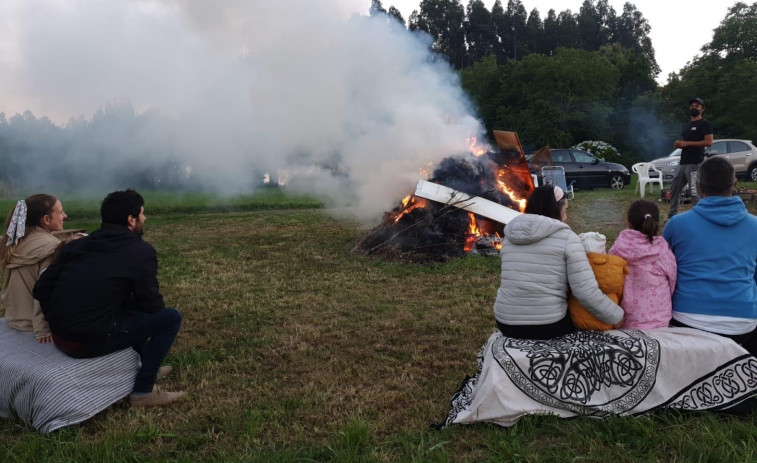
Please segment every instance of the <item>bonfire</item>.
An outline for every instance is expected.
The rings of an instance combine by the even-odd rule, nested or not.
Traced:
[[[383,220],[356,245],[355,250],[368,255],[375,255],[386,259],[418,262],[443,261],[469,253],[496,254],[500,248],[505,224],[463,209],[470,201],[451,198],[447,201],[433,201],[410,193],[392,210],[384,214]],[[526,199],[534,186],[520,143],[512,132],[500,132],[494,134],[510,134],[504,143],[497,136],[499,151],[472,146],[471,153],[445,158],[434,171],[429,181],[464,194],[465,198],[481,198],[521,212],[525,209]]]

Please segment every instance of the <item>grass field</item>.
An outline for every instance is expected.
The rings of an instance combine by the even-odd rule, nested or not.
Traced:
[[[146,238],[159,252],[161,289],[167,302],[184,313],[184,327],[167,361],[177,368],[162,387],[188,391],[189,399],[166,409],[134,410],[121,402],[84,423],[43,437],[17,421],[0,421],[0,462],[100,462],[104,461],[257,462],[321,461],[340,462],[568,462],[744,462],[757,460],[757,419],[668,411],[632,418],[561,420],[549,417],[527,417],[511,428],[482,424],[431,430],[447,415],[449,400],[466,374],[475,374],[477,351],[494,329],[492,307],[498,283],[499,259],[474,256],[428,265],[390,263],[350,252],[367,229],[349,221],[333,219],[317,202],[271,190],[260,195],[223,200],[201,195],[174,197],[163,194],[146,194]],[[625,223],[624,210],[636,196],[631,186],[622,191],[600,190],[577,192],[568,212],[574,231],[602,231],[612,242]],[[98,200],[63,200],[73,227],[97,228]],[[6,211],[13,201],[0,201],[0,210]],[[749,203],[750,211],[757,212],[757,204]]]

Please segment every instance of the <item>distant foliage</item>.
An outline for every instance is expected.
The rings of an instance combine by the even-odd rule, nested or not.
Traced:
[[[618,159],[620,158],[620,153],[616,148],[606,142],[600,141],[587,140],[579,143],[571,148],[580,149],[588,152],[599,158],[607,160]]]

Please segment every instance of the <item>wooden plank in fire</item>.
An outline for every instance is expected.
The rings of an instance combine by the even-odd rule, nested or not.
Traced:
[[[485,217],[503,224],[507,224],[510,220],[522,214],[510,208],[489,200],[476,196],[471,196],[467,194],[442,185],[419,179],[415,192],[415,196],[454,206]]]

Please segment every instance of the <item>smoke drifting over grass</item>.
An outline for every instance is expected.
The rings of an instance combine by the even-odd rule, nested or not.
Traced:
[[[188,186],[232,193],[247,192],[259,185],[263,171],[275,175],[281,168],[291,172],[289,187],[309,191],[341,205],[351,204],[362,218],[373,218],[414,187],[421,166],[467,150],[466,137],[479,136],[483,129],[470,108],[453,71],[429,54],[429,38],[410,33],[386,17],[347,16],[339,2],[297,0],[196,2],[187,0],[115,2],[43,0],[0,6],[6,32],[0,39],[0,61],[7,70],[0,78],[6,115],[29,109],[34,113],[0,120],[0,156],[16,158],[18,167],[6,181],[28,188],[54,185],[111,189],[135,185],[134,178],[146,179],[162,186]],[[53,126],[40,115],[64,122]]]

